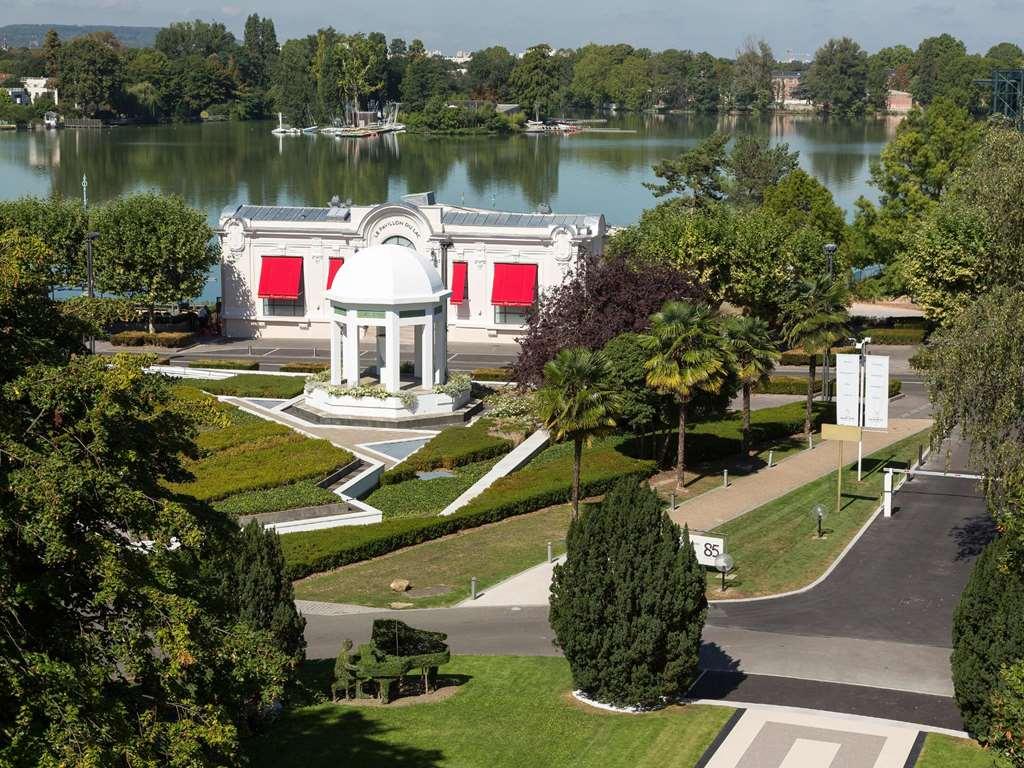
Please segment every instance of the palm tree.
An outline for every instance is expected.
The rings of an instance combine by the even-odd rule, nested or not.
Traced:
[[[572,515],[575,520],[579,512],[580,478],[583,446],[585,441],[614,427],[616,414],[621,410],[620,396],[609,382],[609,365],[603,353],[576,347],[562,350],[544,367],[544,386],[538,390],[536,398],[538,412],[542,424],[556,443],[571,439],[574,444],[574,460],[572,490]]]
[[[762,319],[749,316],[736,316],[728,319],[724,325],[726,336],[728,340],[733,369],[742,386],[742,407],[743,411],[742,442],[742,450],[745,456],[750,452],[750,438],[751,392],[754,386],[766,382],[780,358],[780,354],[772,338],[768,324]]]
[[[696,391],[718,392],[729,375],[729,354],[718,316],[710,306],[702,303],[694,304],[684,301],[669,301],[651,319],[650,332],[642,338],[649,357],[645,364],[647,385],[664,394],[673,395],[679,407],[679,425],[677,455],[677,488],[684,489],[686,409]]]
[[[846,284],[842,279],[834,280],[822,276],[802,281],[794,298],[785,309],[785,339],[791,347],[800,347],[808,356],[808,380],[804,432],[804,438],[810,442],[816,361],[816,356],[828,354],[834,343],[849,336],[847,325],[849,318],[846,307],[848,297]]]

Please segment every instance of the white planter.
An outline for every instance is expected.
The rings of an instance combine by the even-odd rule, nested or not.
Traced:
[[[346,395],[331,395],[326,390],[317,388],[312,390],[307,396],[307,402],[328,413],[356,418],[397,419],[412,416],[451,414],[466,405],[469,400],[469,391],[462,392],[454,398],[443,394],[425,393],[415,395],[415,402],[407,407],[399,397],[378,398],[368,397],[354,397]]]

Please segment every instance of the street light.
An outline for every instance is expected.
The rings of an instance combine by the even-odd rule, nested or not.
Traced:
[[[823,400],[828,403],[831,395],[830,390],[830,375],[829,350],[827,346],[824,352],[822,392]],[[826,257],[826,273],[830,281],[833,276],[834,260],[834,256],[837,250],[837,245],[834,243],[828,243],[823,246],[823,250]]]
[[[87,281],[86,292],[89,299],[94,298],[94,284],[92,244],[99,236],[99,232],[91,231],[85,234],[87,257]],[[91,354],[95,355],[95,337],[91,333],[89,344]]]
[[[734,566],[734,558],[726,552],[716,556],[714,563],[715,567],[721,574],[721,591],[726,591],[726,574],[730,572]]]
[[[811,517],[816,521],[817,527],[817,538],[822,539],[822,523],[827,513],[826,508],[820,503],[816,503],[811,510]]]

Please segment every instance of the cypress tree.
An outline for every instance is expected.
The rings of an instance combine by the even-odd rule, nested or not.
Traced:
[[[273,636],[279,649],[298,663],[305,658],[304,619],[295,607],[292,584],[285,575],[285,565],[278,534],[253,520],[242,530],[236,554],[232,581],[233,595],[237,603],[239,617],[255,628],[269,631]]]
[[[961,597],[954,619],[951,665],[956,699],[967,731],[982,742],[988,738],[993,720],[992,694],[1000,687],[1000,667],[1012,665],[1024,658],[1024,578],[1006,563],[1007,539],[1001,538],[989,544],[977,561]]]
[[[575,686],[592,698],[619,706],[653,706],[685,692],[697,676],[701,634],[706,617],[705,576],[685,532],[665,515],[661,500],[647,485],[630,478],[617,484],[598,506],[569,524],[566,562],[556,567],[551,589],[550,612],[557,643],[568,658]]]

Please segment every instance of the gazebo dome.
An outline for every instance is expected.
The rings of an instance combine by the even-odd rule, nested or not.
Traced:
[[[444,288],[440,274],[428,258],[405,246],[383,244],[363,248],[353,255],[346,257],[344,264],[339,268],[326,295],[327,300],[341,304],[393,306],[439,302],[452,292]]]

